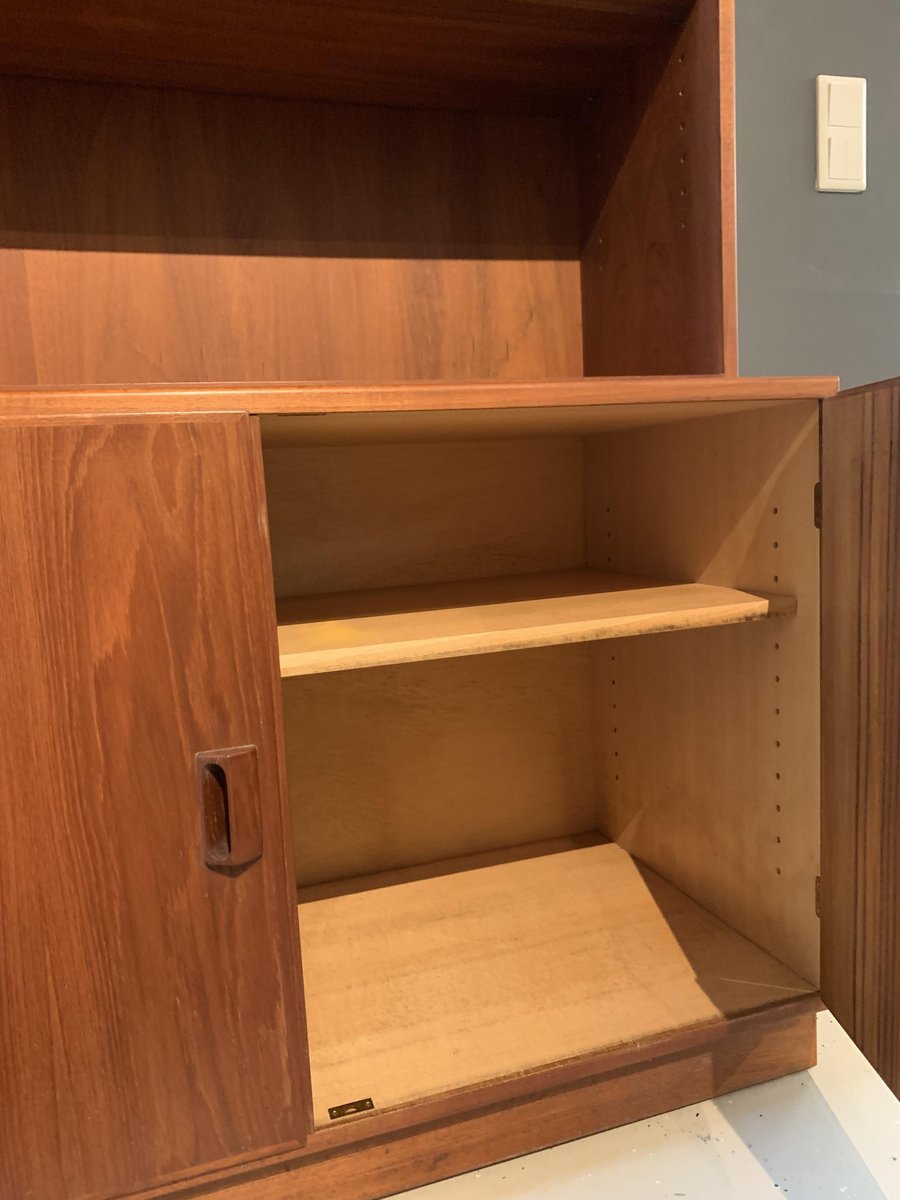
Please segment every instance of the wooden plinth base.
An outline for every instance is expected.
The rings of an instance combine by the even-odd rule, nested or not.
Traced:
[[[371,1139],[319,1153],[320,1134],[313,1134],[305,1157],[230,1183],[223,1179],[190,1189],[187,1195],[217,1194],[224,1200],[378,1200],[409,1189],[808,1068],[816,1063],[815,1002],[808,999],[723,1022],[698,1032],[693,1045],[665,1053],[663,1044],[655,1044],[653,1059],[631,1063],[541,1092],[542,1074],[531,1077],[532,1093],[517,1099]]]

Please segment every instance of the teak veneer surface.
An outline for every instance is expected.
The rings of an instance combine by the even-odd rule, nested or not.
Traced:
[[[629,636],[752,621],[796,612],[796,602],[789,596],[758,595],[729,588],[692,583],[670,583],[591,570],[580,570],[410,586],[285,599],[278,604],[280,666],[283,677]]]
[[[221,10],[172,14],[171,0],[147,0],[138,16],[120,0],[86,14],[11,0],[0,16],[0,111],[0,157],[7,174],[3,208],[2,383],[62,385],[269,378],[319,380],[509,378],[626,373],[735,372],[731,0],[651,0],[646,4],[501,0],[491,12],[473,4],[281,4],[261,19],[244,0]],[[282,90],[306,99],[226,93]],[[280,52],[293,67],[288,77],[275,66]]]
[[[293,895],[286,878],[273,613],[258,450],[250,419],[206,417],[0,428],[0,571],[5,587],[0,705],[6,724],[0,744],[0,914],[0,1197],[4,1200],[77,1200],[126,1195],[155,1184],[297,1148],[304,1143],[308,1116],[304,1035]],[[255,746],[262,856],[239,871],[210,870],[203,860],[195,754],[238,746]],[[254,796],[238,787],[231,799],[235,830]]]
[[[811,993],[812,986],[704,910],[612,843],[299,904],[316,1120],[327,1126],[329,1107],[368,1096],[380,1110],[512,1075],[539,1070],[542,1066]]]
[[[808,728],[789,703],[819,711],[799,663],[818,615],[775,554],[790,552],[805,587],[814,561],[796,528],[806,517],[808,470],[786,487],[780,465],[712,551],[702,614],[697,583],[663,586],[668,609],[601,617],[571,611],[598,597],[551,594],[522,599],[520,578],[285,601],[308,622],[314,604],[350,609],[325,636],[329,669],[376,668],[284,684],[297,808],[298,865],[309,879],[340,864],[421,861],[422,845],[503,843],[511,829],[570,836],[567,848],[303,893],[317,1116],[322,1125],[302,1151],[308,1113],[293,910],[287,904],[279,787],[277,670],[256,432],[251,422],[192,420],[223,409],[262,414],[266,439],[281,446],[593,433],[833,396],[836,380],[655,377],[652,372],[735,372],[732,0],[307,0],[259,12],[249,0],[83,5],[10,0],[0,15],[1,149],[7,173],[0,453],[12,487],[0,515],[19,654],[9,658],[6,706],[42,733],[45,745],[6,745],[15,802],[0,808],[11,870],[0,871],[0,1194],[41,1200],[177,1189],[213,1163],[207,1182],[258,1157],[305,1157],[302,1177],[290,1173],[237,1185],[233,1200],[364,1200],[809,1065],[814,1058],[811,986],[616,846],[580,843],[601,781],[634,807],[638,844],[660,799],[677,829],[661,826],[682,887],[713,879],[723,905],[779,954],[784,903],[812,873],[807,769],[788,775],[791,803],[782,814],[773,770],[810,761]],[[864,683],[858,713],[834,732],[833,784],[855,790],[856,804],[826,819],[826,953],[836,1006],[880,1069],[898,1079],[891,622],[878,605],[834,615],[833,701]],[[208,873],[196,842],[199,814],[183,774],[197,748],[258,743],[264,858],[231,878]],[[638,504],[618,467],[604,503],[586,522],[589,564],[640,548],[652,559],[707,534],[705,472],[678,461],[680,500],[660,517],[670,474]],[[788,597],[734,599],[772,580],[800,597],[802,613],[781,645],[762,646],[763,625],[649,641],[681,646],[655,659],[631,638],[613,674],[605,661],[616,645],[528,650],[449,662],[406,661],[794,610]],[[876,597],[896,573],[891,463],[878,460],[873,492],[856,494],[855,460],[845,484],[858,526],[846,534],[833,586],[847,561],[861,566]],[[739,843],[749,829],[781,883],[764,905],[723,854],[707,869],[710,802]],[[373,1141],[328,1157],[351,1124],[329,1126],[323,1108],[374,1095]],[[612,765],[701,762],[701,796]],[[579,471],[542,525],[521,521],[532,551],[586,477]],[[409,1107],[433,1121],[408,1137],[380,1137]],[[550,541],[567,566],[585,523]],[[567,1075],[607,1047],[603,1078]],[[754,764],[732,788],[725,747]],[[360,570],[347,543],[321,569]],[[701,572],[646,564],[648,575],[701,579]],[[476,1116],[468,1105],[473,1084],[496,1098]],[[649,378],[578,378],[582,371],[651,373]],[[666,531],[700,496],[700,519]],[[209,384],[265,377],[316,384]],[[873,426],[896,442],[882,406]],[[136,430],[133,414],[170,413]]]
[[[301,383],[193,384],[147,386],[55,387],[7,387],[0,390],[0,416],[80,414],[88,412],[137,413],[240,410],[261,414],[298,414],[420,412],[439,410],[450,412],[631,405],[671,405],[675,407],[686,402],[710,404],[740,400],[755,403],[827,398],[836,395],[840,382],[833,376],[726,377],[717,375],[598,377],[506,381],[485,379],[468,382]]]
[[[587,169],[597,172],[600,201],[589,217],[581,263],[584,366],[587,374],[737,372],[735,253],[733,0],[697,0],[674,42],[655,46],[621,66],[589,109],[594,151]]]
[[[894,379],[825,403],[822,430],[822,707],[822,994],[830,1009],[891,1088],[900,1090],[900,941],[898,885],[900,878],[900,425],[900,380]]]
[[[543,378],[582,374],[577,179],[572,127],[550,117],[333,104],[16,78],[0,79],[1,228],[0,383],[7,385],[115,385],[195,381]]]
[[[0,19],[0,67],[9,72],[292,96],[402,104],[560,108],[593,89],[629,49],[673,32],[690,7],[690,0],[584,0],[562,4],[538,0],[457,0],[450,6],[429,0],[397,4],[388,0],[346,0],[341,4],[300,0],[268,8],[263,15],[251,0],[236,0],[224,8],[211,0],[199,0],[187,7],[170,0],[144,0],[138,16],[124,0],[95,9],[61,5],[50,0],[9,0]]]

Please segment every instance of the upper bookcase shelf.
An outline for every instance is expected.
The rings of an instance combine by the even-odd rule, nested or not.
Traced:
[[[675,30],[691,8],[691,0],[579,0],[578,4],[528,0],[455,0],[451,5],[428,0],[345,0],[341,3],[304,0],[265,5],[243,0],[223,4],[210,0],[145,0],[141,3],[61,4],[52,0],[9,0],[0,17],[0,69],[22,73],[320,99],[463,108],[518,107],[558,112],[592,91],[621,63],[623,52],[652,45]]]

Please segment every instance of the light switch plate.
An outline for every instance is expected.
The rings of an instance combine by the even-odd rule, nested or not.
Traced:
[[[862,78],[819,75],[817,79],[817,187],[818,191],[861,192],[866,189],[866,80]]]

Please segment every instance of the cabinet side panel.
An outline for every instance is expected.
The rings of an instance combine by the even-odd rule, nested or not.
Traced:
[[[289,900],[279,790],[273,606],[255,439],[249,417],[24,425],[0,428],[0,574],[6,583],[0,705],[5,727],[0,750],[0,1198],[62,1200],[117,1196],[223,1164],[253,1160],[304,1143],[308,1119],[297,936]],[[195,755],[244,746],[246,792],[230,792],[234,841],[258,801],[262,855],[241,867],[213,870],[206,865]]]
[[[582,375],[576,185],[569,124],[554,118],[396,109],[9,78],[0,83],[0,332],[4,335],[0,383],[59,385],[245,380],[326,381],[568,377]]]
[[[822,997],[890,1087],[900,1090],[900,385],[895,381],[877,389],[824,402],[822,438],[822,679],[823,713],[822,768]]]
[[[660,578],[691,580],[796,596],[798,614],[753,624],[629,639],[594,646],[598,776],[602,831],[812,983],[818,978],[818,924],[815,908],[819,811],[819,697],[818,534],[814,522],[814,487],[818,477],[818,405],[812,402],[759,413],[738,414],[596,437],[588,457],[588,543],[590,565]]]
[[[586,193],[599,181],[599,194],[585,196],[588,231],[582,257],[584,368],[587,375],[715,374],[736,372],[734,247],[733,24],[731,0],[699,0],[675,42],[647,51],[623,67],[614,92],[600,94],[587,123]]]

